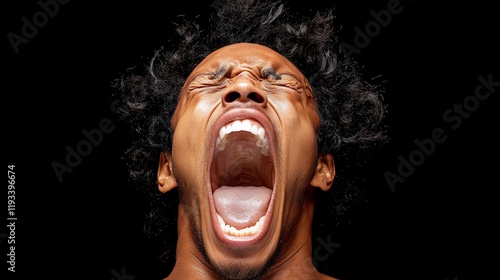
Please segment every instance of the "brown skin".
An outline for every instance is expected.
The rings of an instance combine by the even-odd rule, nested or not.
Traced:
[[[314,204],[313,187],[328,191],[335,175],[334,159],[330,154],[318,156],[316,142],[319,119],[310,85],[304,76],[293,64],[280,54],[262,45],[240,43],[221,48],[208,56],[194,69],[183,87],[178,105],[172,120],[173,136],[172,154],[162,153],[159,158],[158,183],[160,192],[166,192],[175,187],[179,188],[180,198],[178,220],[178,242],[174,269],[166,279],[219,279],[222,274],[237,279],[253,274],[260,279],[284,279],[298,277],[302,279],[335,279],[317,271],[312,264],[312,225]],[[224,242],[215,232],[211,212],[213,205],[210,188],[211,157],[213,153],[213,128],[218,118],[228,112],[239,112],[238,108],[248,113],[259,112],[270,125],[269,134],[273,134],[271,152],[274,164],[274,200],[269,227],[257,242],[236,246]],[[265,73],[276,73],[279,75],[269,75]]]

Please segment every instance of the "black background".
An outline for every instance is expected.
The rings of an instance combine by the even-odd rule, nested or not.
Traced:
[[[142,199],[125,184],[125,173],[118,159],[128,135],[111,112],[110,82],[128,67],[143,66],[156,49],[167,42],[179,14],[193,17],[209,10],[209,3],[177,2],[132,1],[125,3],[118,1],[72,1],[59,7],[59,11],[16,53],[6,35],[10,32],[21,34],[22,16],[32,20],[33,14],[41,10],[36,1],[10,1],[2,6],[3,32],[3,98],[4,118],[3,143],[7,165],[16,165],[16,273],[1,279],[20,279],[29,275],[52,279],[121,279],[117,275],[127,274],[130,279],[159,279],[168,275],[168,270],[155,260],[142,235]],[[490,279],[497,274],[495,227],[498,222],[495,189],[499,187],[495,174],[498,170],[498,149],[496,143],[498,90],[479,103],[455,131],[442,115],[454,105],[473,98],[479,75],[500,82],[498,70],[498,26],[493,23],[498,15],[493,5],[480,2],[446,4],[418,1],[401,1],[402,11],[390,20],[355,57],[364,75],[385,86],[392,140],[379,156],[370,173],[370,185],[374,200],[356,213],[348,246],[341,247],[330,257],[338,260],[333,276],[343,279]],[[354,46],[355,26],[363,29],[374,18],[369,12],[387,9],[387,1],[309,1],[289,5],[298,11],[337,6],[337,24],[342,25],[341,40]],[[66,145],[75,148],[85,137],[81,131],[96,129],[104,118],[109,118],[115,127],[70,173],[65,173],[60,183],[50,165],[55,161],[65,163]],[[448,137],[403,181],[390,189],[383,172],[398,172],[399,156],[406,158],[418,149],[413,141],[429,138],[435,128],[443,129]],[[7,252],[6,227],[1,228],[2,261]]]

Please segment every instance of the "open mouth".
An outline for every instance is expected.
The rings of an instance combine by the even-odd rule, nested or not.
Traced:
[[[210,168],[211,213],[214,230],[221,240],[231,244],[235,242],[252,243],[256,241],[267,232],[272,213],[274,182],[275,175],[273,135],[270,123],[261,113],[255,110],[244,110],[240,109],[231,111],[222,116],[216,123],[212,137],[212,156]]]

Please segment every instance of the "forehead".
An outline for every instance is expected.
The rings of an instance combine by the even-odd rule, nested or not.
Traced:
[[[277,72],[285,73],[289,73],[302,79],[304,78],[300,70],[286,58],[272,49],[262,45],[249,43],[238,43],[223,47],[211,53],[194,69],[192,75],[194,75],[207,71],[213,71],[221,67],[230,66],[236,67],[240,66],[249,67],[258,70],[270,68]]]

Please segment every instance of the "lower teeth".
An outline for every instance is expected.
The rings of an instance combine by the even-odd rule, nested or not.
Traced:
[[[226,224],[220,215],[216,214],[222,231],[227,234],[233,236],[249,236],[254,235],[261,232],[263,228],[264,218],[264,216],[259,219],[256,223],[255,225],[241,229],[237,229],[234,227]]]

